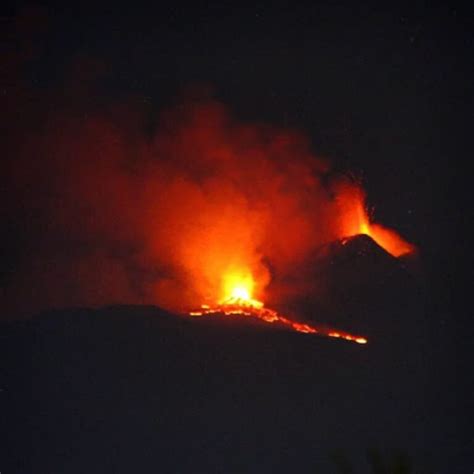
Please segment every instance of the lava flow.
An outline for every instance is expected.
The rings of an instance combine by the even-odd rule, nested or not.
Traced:
[[[237,315],[256,318],[268,323],[277,323],[298,332],[342,339],[360,344],[367,344],[367,339],[363,337],[351,334],[346,332],[319,327],[317,328],[309,324],[293,321],[279,314],[274,310],[264,307],[264,303],[252,298],[250,288],[244,284],[237,284],[231,291],[228,297],[213,305],[202,304],[200,310],[191,311],[188,315],[197,317],[207,315]]]

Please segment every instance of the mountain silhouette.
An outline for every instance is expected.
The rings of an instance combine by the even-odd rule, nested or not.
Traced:
[[[368,447],[399,448],[412,457],[415,466],[446,468],[452,466],[464,438],[462,433],[452,434],[449,419],[443,426],[451,440],[444,453],[430,450],[445,434],[436,428],[443,421],[442,407],[453,407],[455,394],[448,387],[449,376],[429,335],[429,316],[423,309],[404,263],[383,252],[372,240],[363,236],[329,246],[319,257],[319,271],[328,275],[328,309],[337,299],[336,289],[347,298],[329,313],[312,314],[310,303],[299,303],[305,314],[328,324],[334,320],[368,331],[369,343],[364,345],[292,332],[251,318],[227,317],[194,318],[170,313],[154,306],[113,306],[96,309],[82,308],[47,311],[30,320],[2,324],[2,360],[6,361],[0,394],[5,403],[9,442],[1,471],[20,473],[131,473],[237,473],[336,472],[330,457],[334,449],[343,449],[357,466],[358,453],[365,453]],[[345,308],[353,313],[336,317]]]

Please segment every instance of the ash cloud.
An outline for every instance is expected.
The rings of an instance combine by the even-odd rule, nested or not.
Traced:
[[[216,290],[215,276],[230,266],[248,265],[263,289],[274,278],[295,270],[316,247],[337,237],[336,200],[326,182],[329,164],[312,156],[306,139],[297,133],[280,130],[264,125],[236,123],[222,105],[214,101],[181,103],[165,112],[151,137],[141,130],[141,115],[131,105],[90,111],[55,108],[54,113],[36,111],[37,120],[14,131],[3,207],[18,235],[10,240],[17,256],[12,273],[4,277],[4,291],[12,309],[23,309],[70,305],[97,305],[111,303],[155,303],[170,307],[199,301]]]
[[[155,112],[136,100],[116,101],[101,99],[95,84],[105,67],[86,58],[75,61],[70,75],[63,86],[52,89],[33,88],[21,79],[21,61],[16,57],[9,67],[14,80],[7,81],[2,99],[7,135],[2,144],[4,183],[1,209],[5,228],[3,241],[5,270],[1,276],[3,311],[6,315],[30,314],[46,308],[68,306],[94,306],[119,303],[157,304],[174,310],[193,305],[217,296],[221,275],[226,271],[245,268],[253,274],[259,295],[265,294],[275,300],[302,289],[279,287],[278,294],[270,292],[282,281],[293,281],[319,246],[342,236],[341,190],[357,188],[356,184],[344,178],[333,179],[329,162],[313,155],[307,138],[297,132],[257,123],[242,123],[234,119],[224,105],[210,98],[186,97],[160,113],[155,125],[150,129],[150,118]]]

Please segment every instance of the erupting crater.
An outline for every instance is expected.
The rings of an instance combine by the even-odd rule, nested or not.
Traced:
[[[214,298],[214,302],[207,304],[202,304],[200,308],[189,312],[190,316],[196,317],[205,316],[217,316],[222,317],[233,315],[255,318],[265,322],[279,325],[301,333],[313,334],[326,337],[342,339],[360,344],[367,344],[367,338],[343,331],[296,321],[280,314],[275,310],[265,307],[264,303],[253,296],[255,287],[261,289],[266,285],[256,279],[250,270],[251,266],[243,264],[224,273],[220,287],[221,298]],[[415,247],[410,243],[406,241],[394,231],[371,221],[365,205],[365,195],[361,187],[353,184],[346,185],[339,188],[337,200],[338,210],[338,215],[336,219],[339,223],[337,235],[338,241],[345,245],[349,238],[359,235],[367,235],[386,252],[396,258],[415,252]],[[218,278],[217,274],[213,276]]]
[[[235,286],[231,287],[227,297],[225,297],[216,304],[212,305],[205,304],[201,305],[200,309],[189,312],[190,316],[196,317],[213,315],[223,317],[232,315],[236,315],[255,318],[265,322],[279,325],[301,333],[314,334],[327,337],[342,339],[360,344],[367,344],[367,338],[358,335],[354,335],[343,331],[318,327],[305,323],[294,321],[286,317],[281,315],[276,311],[265,307],[264,303],[252,297],[252,293],[253,281],[248,279],[245,281],[237,282]],[[230,278],[230,280],[235,280],[235,278]]]

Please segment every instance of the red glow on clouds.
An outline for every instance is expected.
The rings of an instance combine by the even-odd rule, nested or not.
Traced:
[[[260,124],[241,123],[233,119],[220,103],[193,101],[164,111],[158,125],[150,134],[142,132],[145,113],[133,107],[115,107],[104,112],[90,111],[44,113],[41,107],[29,116],[37,119],[21,125],[21,132],[11,129],[11,144],[17,152],[9,168],[8,193],[15,198],[3,204],[7,213],[23,216],[26,247],[6,290],[6,299],[11,310],[36,310],[53,306],[96,305],[115,303],[151,303],[175,310],[208,302],[214,304],[223,299],[231,278],[252,282],[252,295],[261,300],[270,282],[298,273],[314,250],[330,241],[365,232],[396,257],[414,249],[394,232],[370,221],[365,210],[364,194],[359,185],[344,177],[328,180],[329,163],[313,154],[306,138],[299,133]]]

